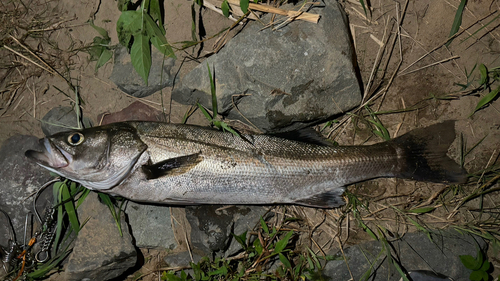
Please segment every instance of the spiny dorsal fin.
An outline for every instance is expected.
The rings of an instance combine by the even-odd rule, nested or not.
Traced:
[[[342,195],[344,191],[344,188],[336,188],[336,189],[322,193],[313,195],[313,196],[295,201],[294,204],[304,205],[305,206],[319,208],[335,208],[346,204],[342,198]]]
[[[293,131],[271,134],[274,136],[290,140],[306,143],[324,146],[332,146],[333,144],[323,137],[321,133],[317,131],[312,128],[308,127],[309,128],[305,128]]]
[[[204,159],[199,153],[194,154],[172,158],[150,165],[143,165],[142,168],[148,180],[155,179],[165,176],[179,175],[187,172],[194,167]]]

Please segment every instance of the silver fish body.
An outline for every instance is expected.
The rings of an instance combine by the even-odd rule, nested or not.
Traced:
[[[182,205],[199,204],[298,204],[317,207],[332,208],[344,204],[341,196],[346,185],[376,177],[398,177],[437,182],[462,182],[466,179],[464,170],[446,155],[447,149],[455,137],[453,122],[449,121],[426,128],[416,130],[390,141],[369,146],[348,146],[338,147],[309,143],[266,135],[243,135],[239,138],[233,134],[195,126],[150,122],[130,122],[118,123],[77,131],[61,133],[40,140],[44,145],[43,152],[27,151],[26,155],[42,166],[62,176],[81,183],[88,188],[137,201]]]

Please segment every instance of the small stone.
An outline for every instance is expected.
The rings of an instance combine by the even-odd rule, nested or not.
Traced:
[[[172,69],[175,63],[175,59],[169,57],[165,59],[163,54],[154,48],[152,48],[151,57],[152,55],[152,62],[147,85],[132,65],[130,55],[125,47],[115,49],[113,69],[110,79],[112,81],[117,85],[119,89],[128,94],[140,98],[151,95],[160,90],[168,86],[172,86],[175,73],[172,73]]]
[[[72,130],[78,127],[77,116],[75,110],[71,107],[64,107],[60,106],[52,109],[42,118],[41,126],[43,133],[47,136],[49,136],[59,132],[62,132]],[[92,123],[90,119],[84,116],[82,120],[85,128],[92,127]]]
[[[171,267],[178,267],[189,266],[190,262],[198,263],[201,259],[202,258],[201,256],[196,254],[197,253],[192,253],[190,254],[188,251],[182,251],[184,252],[168,254],[169,255],[165,256],[164,260],[170,268]],[[191,255],[192,255],[193,260],[191,260]]]
[[[120,236],[118,228],[107,206],[99,202],[97,193],[92,193],[87,196],[84,202],[78,209],[80,223],[90,218],[79,233],[76,239],[73,250],[69,257],[68,262],[65,268],[65,280],[109,280],[117,277],[121,275],[128,269],[136,265],[137,259],[137,253],[135,248],[132,244],[132,239],[122,213],[121,222],[123,236]]]
[[[146,248],[151,248],[160,247],[171,250],[175,248],[177,245],[171,225],[171,218],[169,206],[149,205],[137,203],[132,201],[128,201],[125,212],[128,216],[129,224],[137,247]]]

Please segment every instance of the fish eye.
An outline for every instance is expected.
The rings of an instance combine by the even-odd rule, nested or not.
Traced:
[[[77,132],[70,135],[69,135],[68,139],[68,143],[71,145],[76,146],[80,144],[84,141],[84,135],[79,132]]]

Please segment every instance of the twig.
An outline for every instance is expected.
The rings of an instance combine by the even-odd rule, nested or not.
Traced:
[[[249,9],[265,12],[270,13],[282,15],[290,17],[296,17],[296,19],[316,23],[319,21],[320,15],[305,12],[297,11],[293,11],[281,9],[266,5],[261,4],[249,3]],[[239,0],[228,0],[228,4],[229,3],[233,5],[239,6],[240,4]]]
[[[442,61],[435,62],[433,63],[422,67],[405,73],[399,74],[398,77],[399,77],[412,73],[434,66],[448,61],[460,58],[459,56],[453,56],[446,59],[440,60]]]

